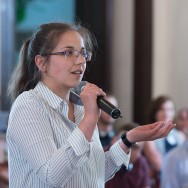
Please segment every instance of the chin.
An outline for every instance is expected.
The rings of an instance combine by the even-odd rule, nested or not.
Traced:
[[[75,81],[70,84],[71,88],[73,88],[77,86],[77,84],[78,86],[81,81],[82,80],[76,80],[78,81]]]

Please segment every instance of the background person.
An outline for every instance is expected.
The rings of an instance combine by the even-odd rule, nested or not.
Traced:
[[[179,187],[184,188],[188,188],[188,140],[188,108],[183,108],[185,109],[181,109],[178,113],[177,120],[176,119],[178,129],[182,131],[184,134],[186,139],[183,144],[182,144],[178,146],[172,150],[166,155],[162,170],[161,177],[161,188],[177,188]]]
[[[184,127],[186,123],[187,119],[187,108],[181,108],[178,112],[175,118],[176,128],[176,129],[181,136],[180,137],[180,143],[183,143],[184,142],[186,138],[184,133],[183,130],[184,132]]]
[[[101,143],[105,151],[108,150],[111,145],[111,141],[113,138],[115,134],[113,125],[115,121],[112,117],[103,111],[101,111],[101,114],[99,118],[98,123],[99,135]],[[106,97],[107,100],[112,104],[117,107],[118,105],[117,99],[113,95],[107,94]]]
[[[151,183],[150,176],[150,168],[148,162],[145,157],[142,153],[143,147],[143,142],[139,142],[139,143],[133,146],[131,150],[131,154],[130,161],[128,167],[122,166],[120,170],[116,173],[114,177],[105,184],[105,188],[150,188]],[[115,143],[121,136],[125,131],[129,131],[134,128],[139,126],[139,124],[132,122],[131,123],[127,123],[120,127],[118,131],[116,136],[113,138],[112,143]]]
[[[155,141],[147,142],[145,142],[144,147],[144,153],[148,160],[152,168],[152,171],[153,187],[158,188],[160,183],[160,172],[163,164],[162,164],[164,157],[167,153],[169,151],[174,148],[178,145],[182,143],[182,139],[179,139],[182,137],[176,129],[173,129],[169,135],[165,138],[159,139]],[[175,113],[175,106],[173,101],[169,96],[161,95],[156,98],[152,101],[149,116],[149,121],[147,122],[164,121],[174,121]]]

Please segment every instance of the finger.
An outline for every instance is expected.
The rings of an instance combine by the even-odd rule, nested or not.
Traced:
[[[164,130],[165,132],[164,131],[164,136],[167,136],[172,129],[177,125],[175,123],[174,125],[171,121],[169,122],[164,126]]]
[[[164,126],[165,122],[164,121],[161,121],[154,123],[152,128],[154,128],[152,130],[156,133],[157,132]]]
[[[166,127],[165,129],[163,128],[165,124],[165,122],[163,121],[158,122],[154,123],[154,128],[151,130],[152,134],[152,138],[153,140],[164,137],[164,134],[167,132],[165,131]]]
[[[164,126],[166,122],[162,121],[157,121],[159,122],[155,122],[154,125],[155,127],[160,128]]]
[[[99,97],[100,96],[106,97],[106,93],[100,88],[99,87],[97,92]]]
[[[160,138],[165,137],[168,135],[170,131],[174,128],[175,124],[171,124],[173,123],[170,121],[168,122],[164,122],[164,124],[160,130],[159,131],[159,136]]]
[[[162,126],[164,122],[165,121],[158,121],[160,122],[151,123],[153,124],[144,125],[145,129],[146,130],[151,129],[151,130],[155,129],[156,130],[160,128],[161,126],[162,128]]]
[[[96,98],[97,100],[97,97],[101,96],[105,97],[106,95],[106,93],[100,88],[94,84],[89,83],[88,82],[84,88],[83,87],[82,94],[85,95],[92,97],[92,96]]]

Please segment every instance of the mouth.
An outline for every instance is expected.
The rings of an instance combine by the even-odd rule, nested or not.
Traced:
[[[73,71],[70,73],[77,75],[82,75],[83,73],[83,71],[81,70],[75,70],[77,71]]]

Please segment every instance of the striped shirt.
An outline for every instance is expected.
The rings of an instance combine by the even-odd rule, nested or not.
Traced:
[[[72,94],[70,96],[70,100],[74,102],[74,110],[75,122],[70,121],[68,118],[68,106],[66,102],[51,91],[40,81],[34,89],[24,92],[17,98],[13,105],[10,113],[7,133],[9,172],[9,188],[50,188],[54,187],[73,188],[104,188],[104,184],[108,179],[112,178],[114,174],[120,167],[124,163],[127,167],[130,157],[130,151],[128,156],[120,147],[118,142],[113,145],[108,152],[104,152],[100,142],[97,126],[93,134],[91,142],[88,142],[83,134],[78,127],[78,125],[83,118],[84,110],[83,106],[76,104],[76,95]]]

